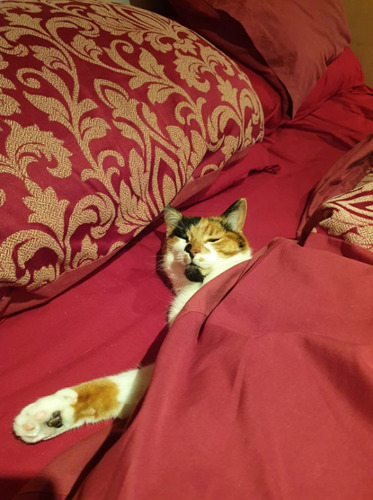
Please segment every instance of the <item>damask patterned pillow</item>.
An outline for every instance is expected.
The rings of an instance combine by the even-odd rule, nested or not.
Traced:
[[[311,232],[325,234],[354,244],[373,252],[373,134],[370,134],[357,144],[347,153],[338,160],[318,183],[311,193],[300,222],[297,235],[301,241],[305,241]]]
[[[327,234],[357,245],[373,252],[373,168],[357,185],[353,190],[334,197],[323,204],[320,210],[321,214],[321,221],[313,228],[312,232]]]
[[[180,200],[206,186],[235,155],[244,151],[263,137],[263,115],[260,103],[247,78],[231,60],[193,32],[172,21],[152,13],[131,7],[102,1],[30,0],[0,2],[0,294],[4,295],[0,308],[8,314],[55,296],[99,266],[152,222],[177,195]]]

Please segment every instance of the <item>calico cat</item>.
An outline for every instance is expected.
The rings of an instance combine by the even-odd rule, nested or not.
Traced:
[[[169,309],[168,320],[171,324],[188,300],[206,283],[226,270],[239,263],[250,259],[252,255],[249,244],[242,232],[246,216],[247,206],[245,199],[239,199],[219,217],[186,217],[174,208],[167,206],[163,212],[166,226],[166,240],[163,250],[162,266],[172,285],[175,297]],[[73,387],[62,389],[51,395],[44,397],[25,407],[15,419],[13,428],[15,435],[28,444],[52,438],[66,431],[80,426],[86,423],[92,423],[113,418],[125,418],[130,415],[148,387],[151,380],[154,364],[111,376],[90,381]]]

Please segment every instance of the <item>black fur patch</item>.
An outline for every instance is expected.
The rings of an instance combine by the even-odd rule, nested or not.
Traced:
[[[172,233],[171,236],[176,236],[183,239],[187,240],[187,232],[190,227],[199,223],[201,219],[201,217],[182,217],[179,222],[177,226]]]
[[[238,209],[240,202],[240,200],[238,200],[231,205],[225,211],[222,215],[222,217],[226,217],[230,215],[230,214]]]
[[[199,268],[195,264],[191,263],[185,267],[185,275],[188,280],[192,282],[198,282],[202,283],[204,279],[204,277],[201,272]]]

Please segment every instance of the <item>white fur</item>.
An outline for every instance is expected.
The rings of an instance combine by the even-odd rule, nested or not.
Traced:
[[[170,250],[166,252],[163,261],[163,267],[165,272],[171,281],[175,293],[175,297],[170,307],[168,315],[168,321],[171,324],[179,313],[194,294],[205,284],[232,267],[244,261],[250,260],[252,256],[250,248],[231,257],[227,258],[223,258],[216,252],[212,243],[206,243],[205,246],[208,251],[207,253],[198,253],[193,257],[193,262],[204,271],[211,270],[205,277],[202,283],[198,283],[190,282],[185,276],[185,265],[192,261],[190,255],[185,251],[186,241],[181,238],[174,238],[175,242]]]
[[[72,405],[77,401],[77,394],[72,388],[67,388],[56,392],[55,394],[39,399],[33,403],[25,407],[16,418],[13,425],[13,429],[16,435],[20,437],[24,441],[28,443],[35,443],[41,440],[50,439],[64,432],[80,425],[74,422],[74,411]],[[50,419],[55,411],[59,411],[63,420],[63,426],[59,428],[50,427],[46,424]]]
[[[118,415],[113,415],[122,418],[128,417],[131,414],[139,400],[148,388],[153,372],[154,366],[153,364],[142,368],[126,371],[114,376],[108,377],[112,382],[116,383],[119,390],[118,400],[121,408]]]

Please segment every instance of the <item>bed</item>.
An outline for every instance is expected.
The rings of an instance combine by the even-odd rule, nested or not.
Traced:
[[[2,499],[217,499],[371,499],[373,490],[373,348],[372,341],[373,267],[373,90],[365,85],[361,65],[349,48],[350,32],[339,0],[285,3],[278,1],[171,0],[168,18],[142,9],[103,1],[14,1],[0,3],[0,222],[0,309],[1,405],[0,490]],[[158,267],[164,232],[162,209],[170,203],[190,215],[220,214],[239,197],[248,199],[246,232],[255,256],[207,284],[191,299],[169,331],[165,320],[172,294]],[[13,418],[26,404],[57,389],[156,361],[155,375],[148,393],[129,422],[107,422],[81,428],[36,445],[22,444],[12,433]]]

